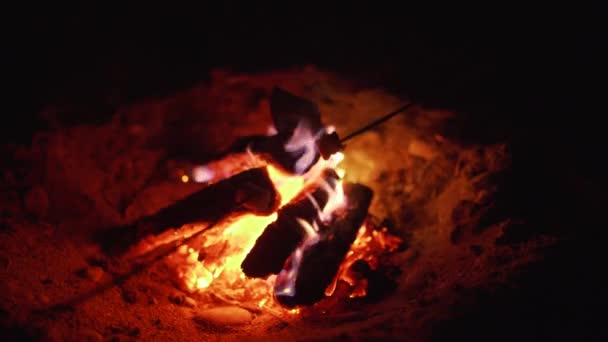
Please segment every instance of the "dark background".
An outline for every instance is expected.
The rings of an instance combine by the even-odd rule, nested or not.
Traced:
[[[547,262],[522,276],[518,290],[502,290],[484,299],[459,319],[439,324],[438,336],[466,336],[533,339],[538,337],[567,339],[598,336],[601,314],[596,314],[604,297],[598,278],[606,267],[601,266],[603,241],[601,212],[603,175],[603,126],[596,119],[606,112],[600,105],[602,86],[600,47],[605,44],[600,8],[478,8],[466,9],[440,8],[424,13],[408,7],[315,5],[302,2],[279,8],[275,5],[238,6],[227,0],[223,5],[201,5],[196,8],[157,7],[147,4],[105,8],[85,5],[68,9],[35,7],[9,14],[8,42],[2,55],[8,104],[3,114],[2,142],[28,144],[34,131],[53,128],[38,113],[49,104],[59,108],[59,123],[65,125],[108,120],[116,107],[148,97],[168,95],[206,79],[211,68],[220,66],[242,71],[260,71],[296,65],[313,64],[410,97],[419,103],[451,109],[460,112],[451,134],[472,142],[511,141],[514,154],[514,199],[539,225],[553,227],[569,241],[553,252]]]

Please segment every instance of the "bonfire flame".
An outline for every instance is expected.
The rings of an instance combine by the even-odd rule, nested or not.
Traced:
[[[260,307],[274,304],[273,290],[284,295],[293,295],[295,290],[292,286],[304,251],[319,242],[319,228],[316,221],[311,222],[301,219],[297,220],[306,231],[306,237],[289,259],[283,270],[278,276],[273,275],[265,279],[251,279],[245,276],[241,269],[242,263],[266,227],[277,219],[278,215],[276,212],[267,216],[258,216],[251,214],[244,214],[226,221],[209,230],[189,246],[184,245],[168,258],[168,263],[174,271],[180,287],[190,292],[211,291],[218,296],[241,302],[253,302]],[[318,132],[314,132],[304,123],[297,126],[289,140],[284,144],[284,149],[296,158],[295,165],[296,174],[289,174],[270,164],[265,165],[269,176],[281,199],[279,208],[290,202],[311,184],[316,184],[328,193],[329,198],[325,205],[321,208],[312,196],[308,196],[318,212],[318,219],[323,224],[331,222],[333,214],[346,205],[347,202],[340,179],[335,187],[330,186],[321,176],[325,169],[334,169],[341,178],[345,172],[337,167],[345,156],[340,152],[334,153],[329,159],[315,158],[318,153],[315,143],[321,134],[334,132],[334,127],[325,128]],[[373,268],[373,242],[382,244],[386,240],[385,233],[379,233],[363,226],[345,259],[335,279],[326,292],[330,296],[339,278],[346,281],[358,291],[357,296],[364,292],[364,286],[358,285],[348,271],[353,262],[359,259],[367,260]],[[242,157],[250,160],[229,161],[212,166],[202,165],[193,169],[193,181],[198,182],[217,181],[229,175],[234,163],[244,163],[259,162],[255,155],[249,154]],[[206,227],[194,225],[173,232],[171,237],[164,236],[165,241],[189,236]],[[303,170],[309,170],[302,174],[298,173]],[[392,246],[392,241],[385,242]],[[159,235],[158,240],[163,240]]]

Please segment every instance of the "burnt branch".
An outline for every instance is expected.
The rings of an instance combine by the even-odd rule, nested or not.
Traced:
[[[235,211],[235,205],[242,202],[238,210],[246,211],[259,215],[268,215],[275,211],[279,203],[279,196],[276,192],[265,168],[257,168],[246,171],[235,176],[207,187],[162,209],[155,214],[143,217],[130,225],[116,227],[102,232],[98,238],[105,252],[112,254],[121,254],[145,235],[160,233],[170,228],[178,228],[186,224],[201,222],[210,222],[215,221],[224,216]]]
[[[282,273],[277,280],[277,284],[281,283],[282,288],[288,287],[291,291],[283,292],[275,288],[277,299],[284,306],[310,305],[323,298],[325,290],[334,278],[345,256],[356,237],[358,231],[367,216],[368,209],[373,196],[372,189],[359,184],[345,184],[345,192],[349,203],[343,214],[335,219],[329,226],[320,228],[320,241],[303,250],[301,260],[297,261],[294,252],[285,267],[296,267],[296,276],[282,280]]]
[[[285,206],[279,211],[277,220],[267,227],[241,265],[243,272],[250,277],[263,277],[280,272],[289,256],[303,240],[306,234],[298,219],[302,219],[310,223],[316,220],[319,214],[318,209],[308,196],[302,195]],[[329,198],[328,192],[317,184],[308,192],[320,208],[326,205]],[[338,177],[333,170],[326,170],[323,179],[332,187],[336,187]]]

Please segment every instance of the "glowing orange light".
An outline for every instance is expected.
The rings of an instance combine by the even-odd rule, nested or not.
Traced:
[[[342,280],[352,287],[349,297],[352,298],[366,296],[368,281],[358,275],[353,273],[351,266],[358,260],[364,261],[369,265],[372,270],[377,268],[379,260],[379,256],[384,252],[392,252],[396,250],[402,242],[400,238],[390,234],[386,228],[379,230],[374,229],[370,222],[366,222],[359,230],[356,238],[341,265],[335,278],[325,291],[326,296],[330,296],[334,293],[338,280]]]
[[[341,168],[337,168],[336,171],[336,172],[341,179],[344,178],[345,174],[345,170]]]
[[[281,197],[281,202],[280,207],[288,203],[304,188],[304,178],[301,176],[295,176],[287,174],[271,165],[268,165],[267,168],[268,173],[271,180],[272,181]]]
[[[200,253],[190,247],[182,246],[177,254],[173,256],[173,261],[179,270],[176,274],[180,280],[182,287],[191,292],[212,288],[220,293],[227,292],[238,292],[239,288],[249,290],[249,299],[256,300],[260,307],[266,304],[272,297],[272,281],[264,282],[257,282],[253,279],[246,278],[241,269],[241,264],[265,228],[277,219],[278,215],[276,212],[267,216],[258,216],[251,214],[244,214],[227,222],[205,234],[202,248],[207,251],[203,260],[199,262]],[[280,207],[288,203],[306,187],[305,177],[298,175],[290,175],[271,165],[266,165],[269,176],[281,198]],[[317,166],[314,171],[320,173]]]
[[[177,252],[169,256],[168,261],[180,286],[189,292],[210,291],[219,296],[237,301],[247,301],[261,308],[276,305],[273,298],[273,290],[277,276],[273,275],[264,280],[247,278],[241,270],[241,264],[267,226],[276,220],[278,216],[277,212],[267,216],[258,216],[248,213],[227,219],[220,224],[207,231],[188,246],[182,245]],[[345,156],[339,152],[331,156],[328,160],[320,159],[304,174],[296,175],[287,173],[272,165],[266,165],[268,175],[281,199],[279,208],[290,202],[312,183],[326,190],[329,196],[327,203],[322,208],[317,206],[320,220],[329,221],[336,210],[344,207],[347,203],[340,180],[335,188],[328,185],[321,176],[328,167],[334,169],[340,178],[344,177],[344,170],[336,167]],[[369,254],[381,247],[385,248],[395,243],[383,234],[372,234],[373,229],[366,229],[364,224],[340,268],[338,275],[325,294],[331,295],[338,279],[345,280],[355,288],[351,296],[364,296],[367,284],[363,282],[357,282],[349,273],[350,266],[358,259],[373,260]],[[216,180],[228,177],[241,164],[251,164],[252,160],[258,161],[256,156],[232,156],[221,162],[196,168],[192,181],[186,173],[181,176],[182,183],[207,181],[210,177]],[[186,226],[143,240],[140,253],[157,246],[191,236],[207,226],[205,223]],[[315,148],[316,133],[306,131],[306,126],[298,126],[297,132],[285,147],[287,151],[306,147],[308,152]],[[319,235],[316,223],[300,222],[306,230],[307,236],[304,247],[315,244]],[[298,162],[296,168],[303,169],[312,155],[306,154]],[[291,314],[299,314],[298,308],[287,311]],[[285,287],[286,294],[294,290]],[[302,250],[298,249],[296,254],[301,256]]]

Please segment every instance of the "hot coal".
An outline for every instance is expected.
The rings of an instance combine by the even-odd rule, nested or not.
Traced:
[[[266,168],[254,168],[227,179],[211,185],[148,216],[142,217],[132,224],[113,228],[100,234],[99,239],[103,249],[109,253],[119,254],[138,241],[143,236],[149,234],[157,234],[169,228],[178,228],[186,224],[200,222],[213,222],[231,213],[242,211],[253,213],[257,215],[269,215],[277,209],[280,199],[268,175]]]
[[[244,260],[241,266],[244,273],[250,277],[263,277],[280,272],[289,256],[305,238],[306,234],[298,219],[302,219],[308,222],[312,222],[318,219],[319,212],[317,208],[307,196],[301,196],[285,206],[279,211],[277,220],[268,226],[257,240],[253,248]],[[318,185],[310,194],[321,208],[327,203],[329,196],[326,190]],[[322,177],[333,189],[337,185],[338,177],[334,170],[327,169]]]
[[[382,298],[387,294],[395,290],[397,286],[397,284],[393,278],[389,274],[388,270],[384,270],[372,269],[366,261],[362,260],[357,260],[351,267],[351,271],[358,274],[358,276],[366,279],[367,283],[366,296],[362,299],[368,302],[378,300]]]
[[[364,185],[356,184],[346,184],[344,188],[345,194],[348,199],[348,205],[344,212],[329,225],[320,229],[320,237],[318,242],[304,249],[300,261],[294,252],[286,264],[285,270],[296,267],[296,277],[286,277],[287,272],[281,272],[277,279],[277,284],[281,286],[274,289],[278,301],[282,304],[289,307],[313,304],[324,297],[325,290],[334,278],[345,256],[356,237],[358,231],[367,216],[368,211],[373,195],[372,190]],[[286,287],[291,291],[283,291]]]

